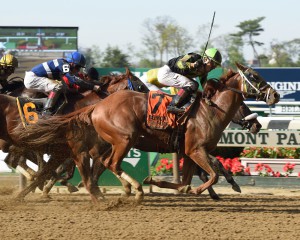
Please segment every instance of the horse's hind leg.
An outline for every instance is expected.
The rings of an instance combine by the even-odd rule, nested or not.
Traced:
[[[226,181],[232,185],[232,189],[237,192],[240,192],[241,194],[241,190],[239,186],[235,181],[232,176],[224,167],[220,161],[214,157],[210,155],[210,157],[214,166],[215,166],[221,174],[225,177]]]
[[[18,193],[17,197],[15,198],[20,199],[24,199],[25,196],[36,188],[41,182],[45,182],[46,179],[51,176],[52,170],[56,169],[59,165],[61,163],[61,159],[64,157],[52,155],[51,157],[45,166],[38,174],[35,181],[34,181],[28,186],[25,189]]]
[[[96,187],[93,186],[92,176],[91,172],[90,161],[90,156],[87,152],[83,152],[78,154],[77,154],[73,161],[75,161],[78,168],[80,174],[82,178],[83,183],[90,195],[93,203],[97,203],[98,201],[99,196],[101,196],[103,199],[104,197],[100,190],[98,186]]]
[[[184,159],[185,157],[182,173],[183,171],[182,182],[180,183],[175,183],[164,181],[156,180],[151,177],[150,176],[144,179],[143,183],[146,184],[151,184],[159,187],[162,188],[174,189],[177,190],[182,193],[187,193],[189,192],[191,188],[190,184],[194,173],[194,169],[196,168],[196,164],[190,159],[185,156]]]
[[[59,181],[60,183],[68,188],[68,190],[70,193],[78,191],[78,189],[72,184],[67,181],[68,179],[72,178],[73,175],[75,170],[75,164],[73,160],[73,159],[70,158],[68,159],[56,169],[55,173],[44,187],[43,190],[43,195],[44,197],[48,197],[48,194],[55,184],[55,183]],[[65,177],[60,176],[68,169],[68,171]]]

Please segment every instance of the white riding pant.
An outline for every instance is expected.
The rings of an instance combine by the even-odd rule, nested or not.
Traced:
[[[164,85],[173,87],[178,88],[182,88],[187,87],[194,86],[194,84],[192,80],[184,76],[177,73],[172,72],[172,71],[168,65],[165,65],[159,69],[157,77],[159,82]]]
[[[148,82],[147,75],[147,73],[144,73],[140,78],[141,81],[146,85],[148,89],[152,91],[157,91],[161,89],[159,88],[155,85]]]
[[[32,89],[38,91],[47,93],[52,91],[55,87],[60,85],[63,84],[59,81],[51,79],[45,77],[41,77],[37,76],[34,72],[30,71],[28,71],[25,73],[24,84],[27,89]]]

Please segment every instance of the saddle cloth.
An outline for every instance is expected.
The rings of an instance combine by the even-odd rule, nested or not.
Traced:
[[[175,114],[167,112],[167,107],[170,103],[172,100],[172,96],[170,96],[161,92],[154,91],[150,91],[148,95],[147,114],[147,118],[146,122],[149,127],[153,129],[158,129],[175,128],[176,126],[176,118]]]
[[[43,99],[32,99],[24,97],[17,97],[16,99],[20,117],[23,125],[25,127],[30,124],[33,124],[37,122],[40,116],[40,112],[43,108],[43,103],[44,105]]]

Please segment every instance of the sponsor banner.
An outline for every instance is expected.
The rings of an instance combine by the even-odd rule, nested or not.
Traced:
[[[300,68],[254,68],[254,70],[258,72],[281,96],[281,101],[300,101]]]
[[[225,130],[222,134],[221,138],[218,144],[218,147],[240,147],[238,146],[247,147],[300,147],[300,131],[292,130],[278,130],[274,131],[268,130],[262,130],[256,134],[252,134],[246,131],[236,130]]]

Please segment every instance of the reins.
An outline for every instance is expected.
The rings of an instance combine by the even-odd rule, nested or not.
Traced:
[[[242,84],[241,88],[242,90],[235,89],[235,88],[225,86],[227,87],[225,88],[234,92],[238,93],[242,95],[244,100],[246,99],[246,96],[255,96],[257,100],[258,100],[261,95],[261,90],[262,90],[268,86],[269,85],[267,85],[260,89],[256,88],[245,75],[239,68],[238,71],[239,74],[242,78]],[[246,82],[257,92],[255,93],[250,93],[246,91],[243,90],[245,82]],[[266,93],[264,98],[266,99],[268,98],[270,93],[270,89],[269,88],[267,95]],[[246,72],[248,70],[247,68]]]

